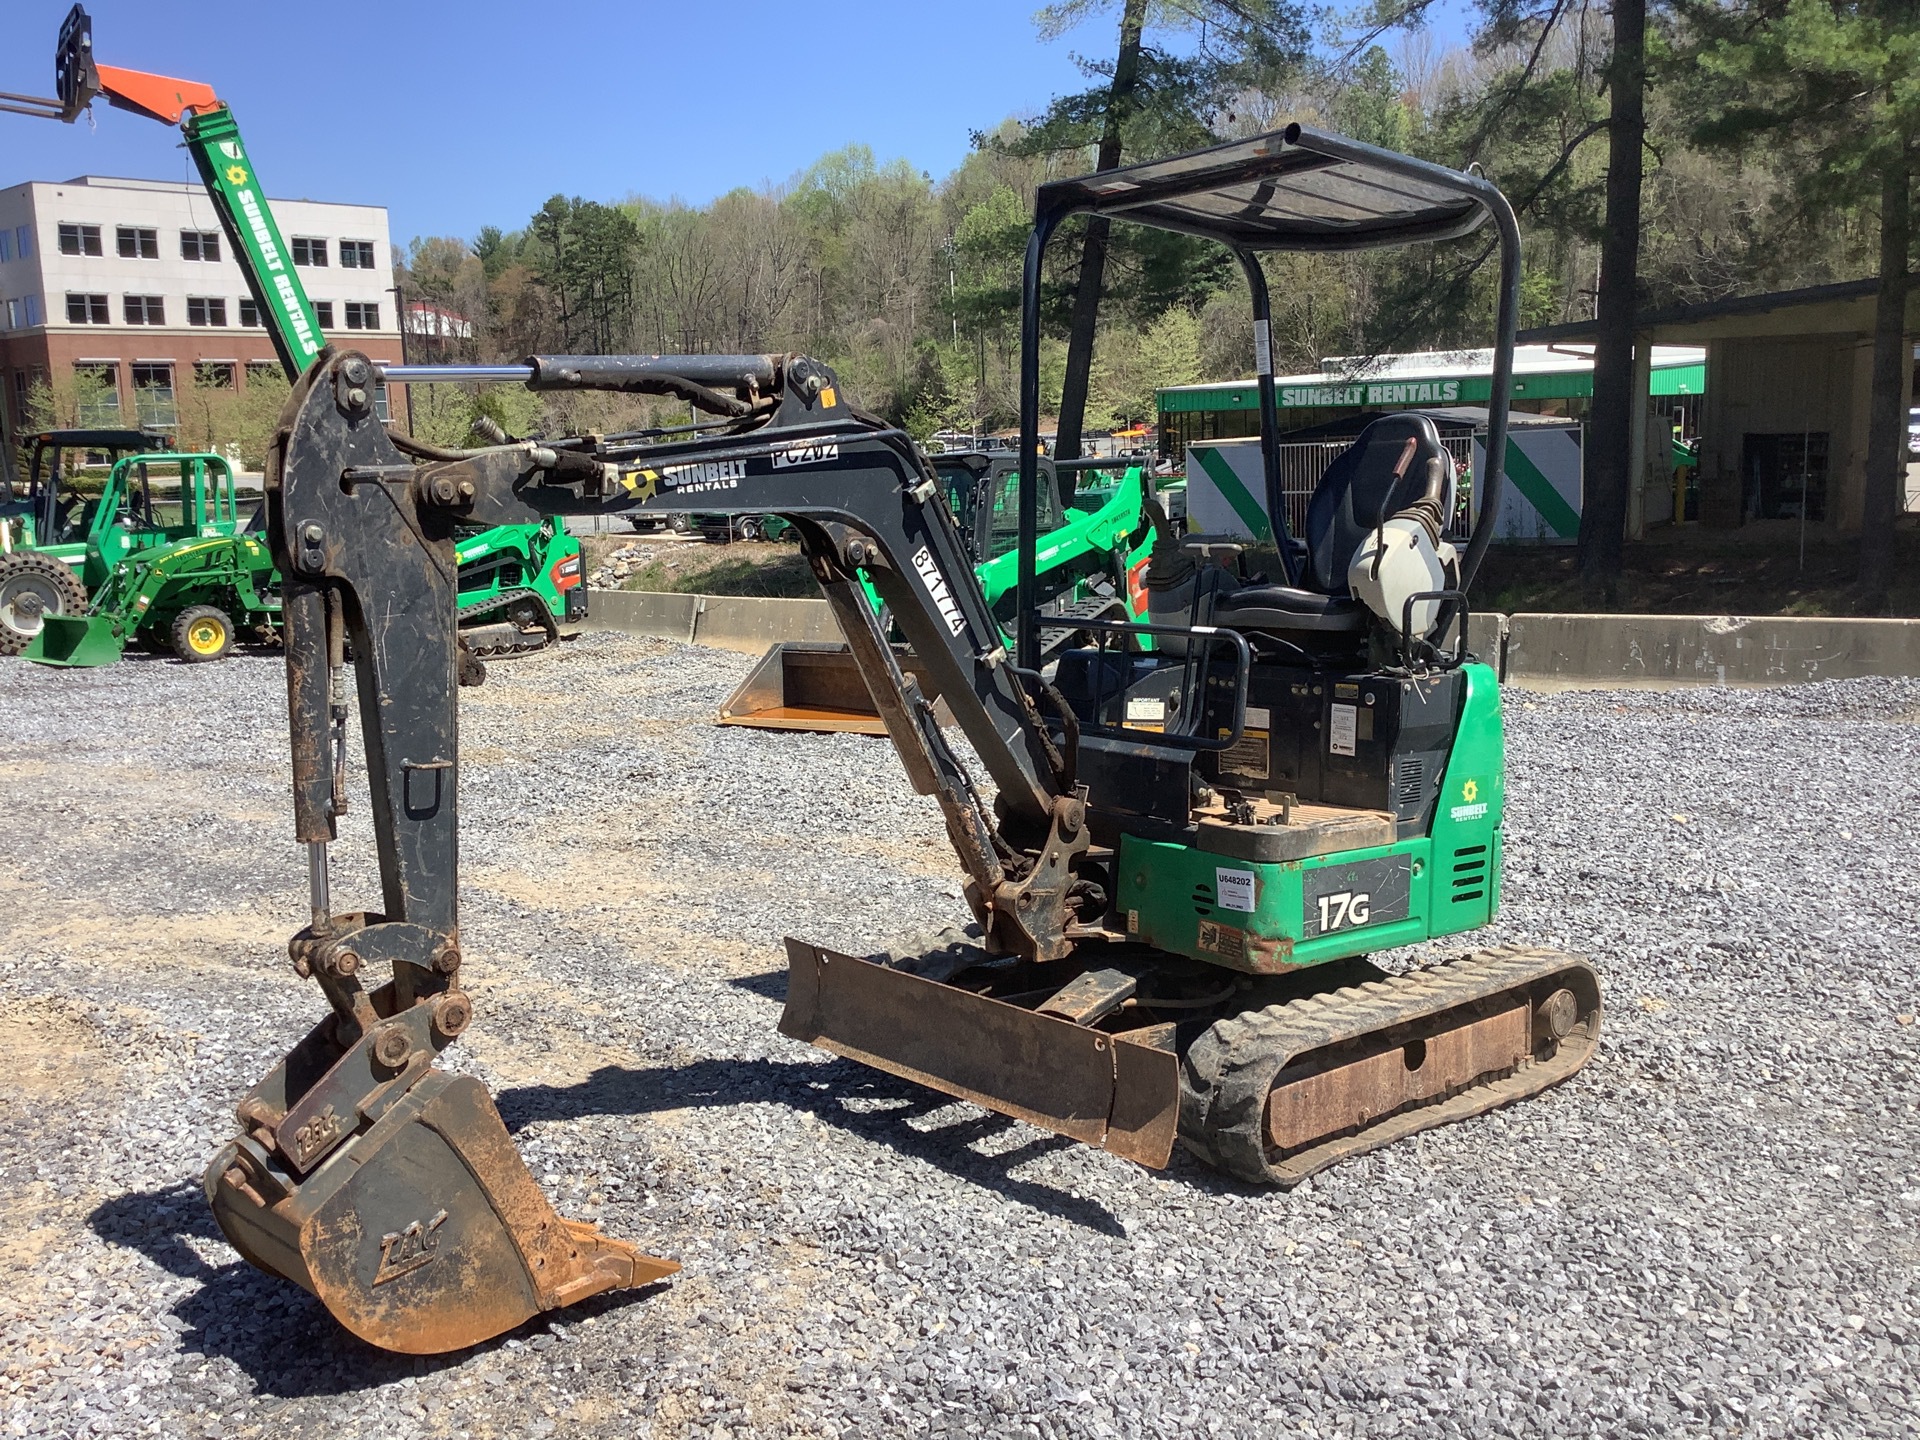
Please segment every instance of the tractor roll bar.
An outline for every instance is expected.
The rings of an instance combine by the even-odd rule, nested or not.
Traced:
[[[1257,325],[1268,319],[1261,250],[1340,252],[1424,243],[1467,235],[1492,217],[1501,255],[1485,473],[1475,495],[1479,513],[1461,568],[1461,588],[1469,586],[1489,545],[1502,486],[1520,274],[1520,234],[1510,206],[1498,188],[1484,178],[1291,123],[1282,130],[1184,155],[1041,185],[1023,271],[1017,639],[1017,664],[1032,669],[1039,654],[1036,579],[1040,322],[1038,301],[1045,248],[1063,221],[1075,214],[1106,216],[1219,241],[1234,252],[1248,278]],[[1269,327],[1261,325],[1256,334],[1267,505],[1283,567],[1294,581],[1274,440],[1277,424]]]

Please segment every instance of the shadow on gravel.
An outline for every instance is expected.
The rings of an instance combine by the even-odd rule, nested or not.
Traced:
[[[789,972],[785,967],[764,973],[730,978],[728,984],[768,999],[784,1003],[787,997]]]
[[[241,1261],[212,1265],[192,1242],[206,1242],[230,1254],[198,1184],[187,1182],[162,1190],[130,1193],[104,1201],[88,1217],[89,1228],[109,1243],[137,1250],[169,1273],[197,1284],[173,1306],[180,1350],[230,1361],[248,1374],[258,1392],[288,1399],[358,1393],[463,1363],[467,1357],[546,1330],[548,1317],[538,1317],[481,1346],[432,1357],[402,1356],[367,1345],[336,1323],[316,1299],[299,1287]],[[665,1292],[665,1284],[593,1297],[562,1312],[568,1324]]]
[[[850,1061],[704,1060],[681,1066],[638,1069],[604,1066],[578,1085],[526,1085],[500,1092],[495,1102],[511,1133],[533,1123],[602,1115],[639,1115],[671,1110],[756,1103],[777,1104],[808,1113],[843,1131],[936,1166],[961,1179],[1077,1225],[1116,1237],[1126,1234],[1120,1222],[1105,1206],[1011,1174],[1012,1170],[1037,1156],[1077,1144],[1064,1136],[1044,1135],[1010,1150],[988,1153],[972,1148],[978,1140],[1008,1131],[1015,1122],[991,1113],[924,1131],[907,1121],[958,1102]]]

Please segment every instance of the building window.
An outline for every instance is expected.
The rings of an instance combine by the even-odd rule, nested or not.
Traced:
[[[22,260],[30,259],[33,255],[33,240],[31,227],[26,225],[16,227],[14,234],[17,257]]]
[[[107,295],[101,294],[78,294],[70,292],[66,296],[68,322],[74,324],[93,324],[104,325],[110,323]]]
[[[391,422],[389,394],[387,382],[383,380],[376,382],[375,388],[374,405],[376,417],[382,424]]]
[[[111,363],[83,362],[74,366],[77,394],[77,420],[83,428],[117,428],[120,420],[120,401],[117,365]]]
[[[328,241],[323,238],[294,237],[291,242],[293,262],[297,266],[325,268],[328,264]]]
[[[123,301],[125,322],[131,325],[165,325],[163,297],[154,295],[125,295]]]
[[[10,262],[13,258],[13,232],[0,228],[0,263]]]
[[[206,298],[190,297],[187,301],[187,317],[189,326],[225,327],[227,323],[226,304],[224,298]]]
[[[173,367],[169,364],[132,364],[131,374],[138,424],[170,429],[178,424],[173,384]]]
[[[58,229],[60,252],[64,255],[76,256],[84,255],[97,257],[103,255],[100,226],[96,225],[70,224],[59,224]]]
[[[182,259],[193,261],[218,262],[221,258],[219,232],[201,231],[180,231]]]
[[[365,241],[341,240],[340,245],[340,263],[342,268],[357,268],[369,270],[375,268],[373,242]]]
[[[121,258],[159,259],[159,248],[157,230],[149,228],[123,227],[117,228],[117,243],[118,253]]]
[[[239,302],[239,323],[242,327],[255,328],[261,328],[262,324],[257,304],[252,298],[241,298]]]
[[[344,305],[346,328],[350,330],[379,330],[379,305],[374,302],[349,302]]]
[[[201,388],[222,389],[233,389],[235,384],[235,365],[230,362],[206,361],[195,364],[194,375],[195,385]]]
[[[331,330],[335,325],[332,301],[314,301],[313,306],[316,318],[322,330]]]
[[[273,361],[251,361],[246,364],[246,380],[249,387],[258,382],[271,383],[284,379],[284,373],[280,365]]]

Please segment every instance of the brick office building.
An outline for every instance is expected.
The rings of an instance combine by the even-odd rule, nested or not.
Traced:
[[[280,374],[278,361],[209,197],[198,184],[84,176],[67,182],[27,182],[0,191],[0,379],[9,425],[22,425],[27,392],[36,379],[89,370],[107,383],[85,424],[170,429],[176,422],[176,392],[189,376],[244,388],[255,369]],[[387,215],[383,207],[274,199],[274,213],[326,336],[387,362],[401,359]]]

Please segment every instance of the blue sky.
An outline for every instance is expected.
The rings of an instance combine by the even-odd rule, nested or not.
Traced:
[[[1041,45],[1031,22],[1038,0],[841,0],[828,6],[743,0],[724,6],[641,0],[466,0],[462,3],[391,0],[372,5],[241,0],[89,0],[99,61],[207,82],[231,104],[272,195],[387,205],[396,242],[424,233],[470,237],[484,224],[517,227],[554,191],[606,200],[636,193],[701,202],[737,186],[781,181],[829,150],[858,141],[940,177],[964,158],[970,130],[1038,109],[1081,83],[1072,53],[1108,50],[1115,21],[1105,17],[1060,40]],[[103,106],[73,127],[0,113],[0,185],[92,174],[191,179],[177,136],[148,120]],[[0,91],[50,94],[53,39],[71,0],[5,0],[0,5]]]

